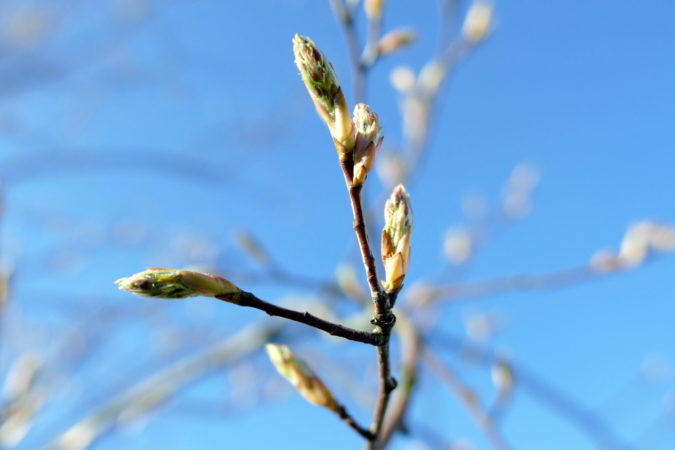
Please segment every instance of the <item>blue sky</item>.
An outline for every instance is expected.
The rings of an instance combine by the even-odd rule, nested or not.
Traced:
[[[113,280],[148,267],[219,263],[223,269],[240,270],[243,259],[231,239],[241,228],[251,231],[288,270],[316,277],[331,276],[339,262],[352,256],[351,215],[337,159],[326,129],[315,114],[293,63],[291,39],[296,32],[311,37],[332,61],[348,93],[352,90],[345,41],[326,1],[184,2],[152,3],[138,21],[120,15],[121,2],[106,2],[104,8],[76,1],[69,9],[51,11],[57,18],[46,40],[9,54],[0,73],[8,84],[25,61],[37,63],[38,73],[54,68],[53,78],[4,95],[0,113],[0,174],[6,185],[6,212],[2,229],[2,253],[17,269],[2,362],[35,345],[50,353],[49,336],[64,336],[85,321],[100,321],[106,343],[72,381],[54,386],[57,398],[23,448],[37,446],[108,397],[163,364],[265,317],[260,314],[202,300],[153,305],[162,332],[147,322],[147,301],[116,291]],[[643,218],[675,223],[673,177],[675,46],[675,3],[665,1],[496,2],[495,32],[453,75],[442,92],[433,138],[416,181],[409,187],[416,215],[410,283],[448,273],[441,246],[446,229],[462,222],[461,197],[468,192],[481,192],[495,208],[512,168],[524,160],[536,164],[543,174],[530,217],[497,231],[462,276],[467,281],[517,273],[542,273],[585,264],[598,248],[618,248],[627,226]],[[604,418],[624,442],[646,449],[667,448],[673,428],[649,425],[663,413],[673,380],[652,384],[640,375],[646,355],[675,359],[673,258],[667,255],[654,263],[588,284],[560,290],[509,294],[446,308],[439,317],[445,329],[463,335],[466,315],[486,313],[503,317],[504,325],[491,343]],[[143,427],[139,423],[105,439],[95,448],[268,448],[356,448],[360,440],[333,417],[292,395],[229,413],[216,398],[229,398],[237,386],[220,374],[193,386]],[[387,150],[401,141],[400,116],[388,74],[402,63],[417,71],[435,53],[439,18],[438,2],[388,1],[384,27],[411,26],[421,39],[410,49],[387,58],[371,72],[368,102],[381,117]],[[520,390],[502,426],[507,440],[517,449],[589,449],[595,446],[582,432]],[[411,427],[432,417],[433,429],[450,437],[474,440],[478,449],[489,447],[457,401],[427,374],[412,413]],[[306,342],[298,345],[319,360],[334,357],[356,368],[374,365],[374,351]],[[89,315],[107,306],[146,311],[127,325],[107,331],[107,319]],[[465,378],[489,398],[489,374],[450,358]],[[307,292],[266,283],[250,289],[272,302]],[[262,384],[274,382],[264,357],[253,359]],[[381,198],[382,183],[372,174],[368,194],[373,203]],[[155,340],[175,346],[176,352],[157,357]],[[372,411],[353,406],[356,415],[366,423]],[[394,448],[412,448],[413,437],[397,441]],[[176,343],[187,333],[194,341]]]

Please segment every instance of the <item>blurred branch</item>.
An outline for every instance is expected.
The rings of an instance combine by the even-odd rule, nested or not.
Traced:
[[[487,412],[483,407],[475,391],[463,383],[450,367],[441,360],[429,347],[424,347],[422,359],[429,368],[442,382],[446,384],[462,403],[468,411],[475,422],[483,432],[490,443],[496,450],[507,450],[509,447]]]
[[[558,413],[585,432],[601,449],[629,449],[600,418],[591,410],[582,406],[578,402],[543,379],[514,361],[510,360],[510,365],[519,386],[525,389],[539,401]],[[473,343],[469,343],[459,337],[449,333],[436,330],[430,338],[431,343],[446,347],[456,352],[468,362],[490,367],[499,361],[500,356],[490,349]]]
[[[60,176],[69,171],[77,173],[86,173],[92,171],[124,171],[157,172],[163,174],[170,174],[197,183],[214,184],[227,178],[228,171],[223,163],[222,167],[212,161],[200,161],[192,156],[188,157],[180,154],[171,154],[165,151],[159,151],[151,152],[146,149],[130,149],[126,150],[118,149],[103,151],[91,151],[57,150],[40,152],[29,155],[23,155],[4,160],[0,165],[0,170],[6,183],[12,185],[38,178],[44,178],[48,176]]]
[[[564,287],[571,286],[599,278],[601,274],[595,271],[589,266],[580,266],[542,274],[526,274],[510,275],[471,282],[457,283],[429,287],[428,293],[417,302],[424,304],[456,302],[508,294],[514,292],[542,290],[549,290]]]
[[[117,395],[69,428],[46,446],[52,450],[78,450],[85,449],[117,427],[158,409],[185,388],[206,375],[253,354],[265,343],[276,336],[284,327],[283,323],[275,321],[248,327],[236,334],[195,355],[191,355],[168,366]]]

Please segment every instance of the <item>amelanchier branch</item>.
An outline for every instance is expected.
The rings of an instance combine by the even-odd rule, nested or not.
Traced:
[[[343,420],[355,431],[366,439],[371,441],[374,437],[373,434],[368,430],[358,424],[355,420],[347,411],[344,405],[340,404],[334,397],[332,393],[306,362],[298,357],[286,346],[274,344],[267,344],[266,349],[271,360],[279,373],[291,383],[306,400],[315,405],[324,407],[334,412]]]
[[[382,143],[381,130],[377,115],[365,104],[356,104],[352,118],[332,65],[309,38],[295,35],[293,43],[296,64],[319,115],[329,128],[346,182],[354,215],[354,228],[361,252],[373,303],[374,316],[371,322],[377,328],[372,332],[359,331],[321,319],[306,312],[301,312],[271,304],[239,288],[229,281],[219,276],[184,270],[153,268],[116,281],[120,288],[142,296],[171,299],[179,299],[197,296],[211,297],[241,306],[259,309],[269,314],[300,322],[339,337],[377,346],[380,386],[373,419],[370,429],[363,428],[348,414],[346,408],[335,399],[319,378],[286,347],[271,345],[267,349],[272,361],[278,369],[309,402],[326,407],[332,411],[369,442],[368,448],[381,448],[378,444],[391,392],[396,388],[396,382],[391,375],[389,356],[389,342],[395,319],[392,310],[408,269],[412,226],[412,211],[409,197],[403,186],[396,187],[385,206],[385,225],[382,235],[382,260],[385,270],[385,279],[380,287],[375,259],[368,240],[361,196],[361,190]]]
[[[464,405],[477,425],[481,428],[487,439],[495,450],[507,450],[510,448],[487,412],[481,404],[479,399],[474,391],[464,384],[449,366],[442,361],[428,346],[423,351],[422,358],[431,371],[438,376],[441,381],[448,386]]]
[[[119,288],[141,296],[169,299],[180,299],[198,296],[211,297],[241,306],[259,309],[272,316],[281,317],[308,325],[326,332],[331,335],[376,346],[381,345],[383,341],[381,334],[355,330],[317,317],[307,312],[297,311],[272,304],[260,299],[251,293],[241,290],[229,281],[216,275],[208,274],[185,270],[153,268],[116,281]]]
[[[383,423],[391,392],[396,388],[396,382],[391,375],[389,357],[389,340],[395,321],[392,309],[408,269],[412,226],[412,212],[408,195],[402,185],[395,189],[385,207],[385,227],[382,237],[382,258],[385,269],[384,289],[379,285],[376,265],[368,239],[361,197],[361,190],[382,142],[378,118],[366,104],[356,104],[353,121],[347,120],[349,114],[344,95],[331,64],[309,38],[297,35],[294,39],[295,61],[319,115],[329,128],[338,156],[350,197],[354,218],[354,228],[361,252],[374,309],[373,325],[377,327],[375,332],[382,335],[383,343],[378,346],[378,359],[380,384],[374,417],[370,430],[374,438],[369,443],[369,448],[377,448],[377,439]]]

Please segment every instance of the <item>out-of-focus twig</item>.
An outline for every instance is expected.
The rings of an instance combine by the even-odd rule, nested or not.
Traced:
[[[589,266],[585,265],[542,274],[528,274],[510,275],[469,282],[459,283],[437,286],[429,286],[425,295],[413,300],[417,304],[444,303],[456,302],[507,294],[513,292],[556,289],[562,287],[571,286],[596,279],[601,275]]]
[[[187,386],[208,374],[252,354],[281,331],[284,323],[273,321],[260,325],[253,325],[201,352],[178,361],[157,372],[114,397],[69,428],[45,447],[52,450],[79,450],[88,448],[96,441],[116,427],[158,409]]]
[[[499,430],[493,422],[488,413],[481,404],[477,394],[462,381],[447,364],[442,361],[429,347],[425,347],[422,353],[422,359],[429,368],[441,381],[447,385],[463,404],[470,414],[473,419],[483,432],[490,443],[497,450],[507,450],[509,447]]]
[[[598,448],[617,449],[630,449],[592,410],[583,406],[566,394],[529,370],[511,359],[509,363],[518,381],[518,386],[528,392],[545,405],[573,423],[598,445]],[[474,343],[470,343],[459,337],[444,331],[436,330],[430,338],[430,344],[450,348],[471,363],[478,364],[490,367],[499,361],[500,355],[486,347]]]

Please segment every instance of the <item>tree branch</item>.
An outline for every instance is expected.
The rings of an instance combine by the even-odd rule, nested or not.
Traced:
[[[215,296],[215,298],[241,306],[255,308],[263,311],[272,316],[281,317],[308,325],[326,332],[331,335],[341,337],[350,340],[377,346],[383,345],[384,339],[382,333],[374,333],[361,331],[346,327],[317,317],[307,312],[302,312],[282,307],[272,304],[260,299],[253,294],[245,291],[240,292]]]
[[[497,450],[509,450],[508,445],[499,431],[492,421],[488,413],[482,406],[474,391],[463,383],[450,367],[447,365],[427,347],[423,350],[423,360],[430,370],[437,375],[439,379],[447,385],[463,404],[468,411],[475,422],[481,429],[492,446]]]

